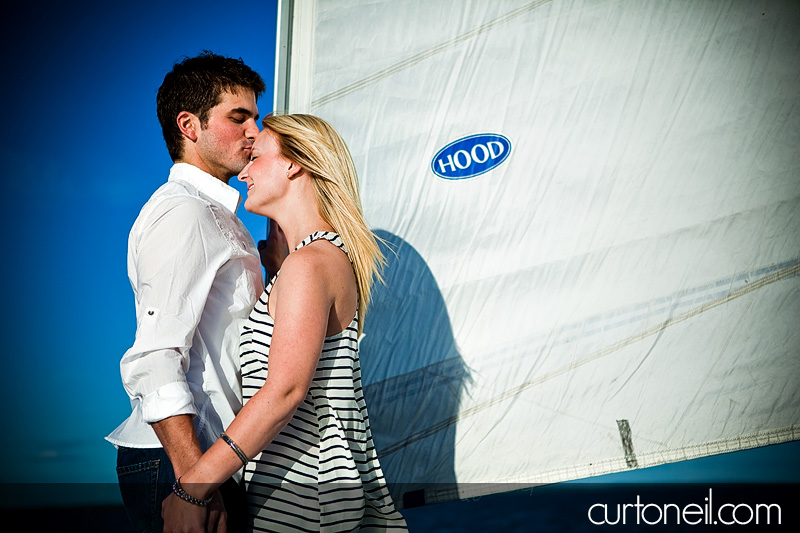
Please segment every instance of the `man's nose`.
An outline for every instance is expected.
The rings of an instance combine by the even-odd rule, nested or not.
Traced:
[[[246,126],[245,130],[245,134],[247,138],[255,139],[260,132],[260,131],[256,122],[252,117],[246,121],[245,126]]]

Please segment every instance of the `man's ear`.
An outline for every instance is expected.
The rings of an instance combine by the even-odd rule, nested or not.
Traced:
[[[181,133],[191,141],[193,142],[197,140],[197,132],[200,126],[198,117],[192,113],[185,111],[181,111],[177,116],[176,121]]]

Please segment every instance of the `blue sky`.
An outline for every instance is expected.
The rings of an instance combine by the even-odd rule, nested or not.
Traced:
[[[146,198],[166,179],[170,163],[155,113],[155,92],[174,61],[205,49],[240,58],[263,75],[269,91],[258,102],[262,116],[271,111],[275,41],[276,0],[265,0],[223,8],[211,1],[149,1],[128,4],[81,2],[19,5],[2,16],[4,121],[0,157],[7,194],[2,216],[5,251],[1,271],[8,295],[3,323],[4,359],[10,366],[3,375],[0,396],[3,430],[0,434],[0,482],[115,482],[113,447],[102,439],[129,414],[129,402],[119,380],[119,359],[132,341],[135,329],[134,304],[126,272],[127,233]],[[798,445],[791,444],[664,467],[659,472],[668,479],[716,479],[734,469],[747,479],[798,481]],[[240,209],[240,215],[257,240],[264,232],[265,221]]]
[[[155,114],[155,95],[164,75],[175,61],[205,49],[242,59],[262,75],[269,91],[257,102],[262,116],[271,111],[275,46],[276,0],[231,5],[227,9],[207,0],[155,2],[148,0],[135,3],[81,2],[17,5],[2,17],[5,117],[0,154],[7,194],[2,217],[6,246],[2,270],[9,297],[3,328],[5,360],[11,364],[1,379],[2,426],[13,430],[0,432],[0,481],[114,482],[114,448],[103,439],[131,410],[119,377],[119,359],[132,341],[135,329],[133,298],[125,270],[128,231],[145,200],[165,180],[171,164]],[[256,238],[265,231],[265,221],[240,209],[240,215]]]

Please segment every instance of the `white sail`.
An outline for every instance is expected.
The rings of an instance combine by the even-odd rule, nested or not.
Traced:
[[[443,0],[297,0],[282,3],[276,110],[314,113],[332,122],[347,140],[358,168],[366,219],[391,247],[386,286],[377,289],[362,341],[362,365],[372,428],[386,476],[408,506],[500,491],[505,483],[536,484],[568,480],[800,439],[800,28],[800,11],[793,1]]]

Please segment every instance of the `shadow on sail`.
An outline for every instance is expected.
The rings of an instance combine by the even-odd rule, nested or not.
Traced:
[[[360,348],[362,375],[373,437],[384,473],[397,506],[403,509],[432,503],[426,499],[426,490],[435,487],[437,492],[455,487],[455,418],[458,412],[461,391],[469,375],[455,342],[450,321],[441,292],[425,261],[411,245],[399,237],[386,231],[378,230],[374,233],[389,246],[380,245],[388,263],[384,271],[385,285],[375,283]]]

